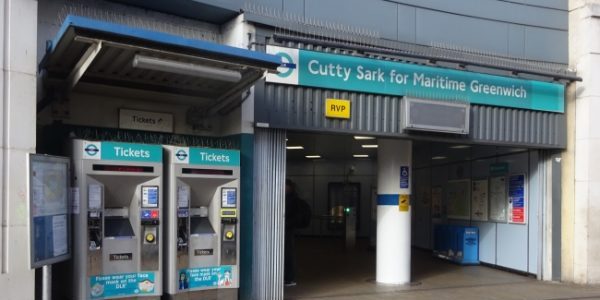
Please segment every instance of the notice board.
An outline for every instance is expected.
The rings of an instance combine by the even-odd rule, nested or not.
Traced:
[[[446,195],[447,197],[447,217],[450,219],[470,219],[470,198],[471,180],[454,180],[447,183]]]
[[[471,219],[479,221],[488,221],[488,179],[483,179],[481,180],[475,180],[472,182],[471,201]]]
[[[30,239],[31,251],[30,264],[31,268],[35,268],[69,259],[71,255],[70,237],[70,227],[69,178],[70,164],[68,158],[43,155],[31,154],[29,158],[30,208]]]
[[[490,178],[490,184],[489,188],[490,198],[490,203],[489,216],[490,220],[498,222],[507,222],[507,207],[506,180],[506,176],[499,176]]]

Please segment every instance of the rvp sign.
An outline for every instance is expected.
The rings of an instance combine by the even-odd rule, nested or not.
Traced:
[[[328,98],[330,99],[326,99],[325,108],[325,115],[327,118],[350,119],[351,111],[351,102],[348,100],[334,99]]]

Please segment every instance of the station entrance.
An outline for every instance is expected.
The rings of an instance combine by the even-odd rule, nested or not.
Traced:
[[[286,179],[293,184],[299,198],[311,207],[310,225],[295,229],[294,250],[285,254],[295,256],[296,271],[293,277],[296,285],[285,287],[286,299],[295,299],[360,295],[374,295],[399,291],[426,290],[459,286],[481,286],[519,282],[529,282],[541,277],[542,237],[543,210],[553,206],[544,196],[545,180],[540,167],[542,150],[491,145],[450,143],[431,140],[412,140],[410,212],[410,285],[384,285],[376,283],[377,265],[377,240],[405,233],[377,228],[379,143],[381,139],[373,136],[337,135],[287,131],[286,148]],[[464,237],[471,231],[475,238]],[[395,208],[401,210],[399,202]]]

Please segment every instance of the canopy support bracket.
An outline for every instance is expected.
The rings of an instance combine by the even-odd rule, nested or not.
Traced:
[[[102,41],[98,40],[91,43],[88,48],[79,60],[67,78],[66,85],[67,94],[69,94],[83,76],[96,57],[100,52],[102,48]]]

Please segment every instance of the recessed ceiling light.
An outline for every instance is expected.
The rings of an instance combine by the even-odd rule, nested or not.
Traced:
[[[311,159],[318,159],[322,157],[319,155],[307,155],[304,157]]]
[[[354,136],[354,139],[357,140],[371,140],[375,139],[375,137],[363,136]]]
[[[302,146],[286,146],[286,149],[291,150],[301,150],[305,148]]]
[[[430,159],[435,160],[442,160],[448,158],[444,156],[435,156]]]
[[[356,158],[367,158],[370,156],[367,154],[353,154],[353,157]]]
[[[378,145],[376,144],[366,144],[361,146],[363,148],[378,148]]]
[[[464,149],[472,147],[469,145],[455,145],[448,148],[455,149]]]

